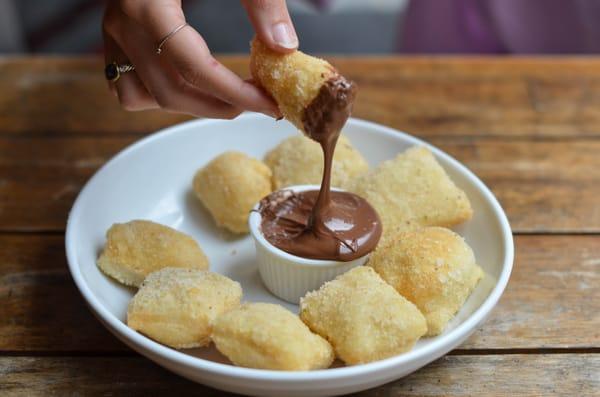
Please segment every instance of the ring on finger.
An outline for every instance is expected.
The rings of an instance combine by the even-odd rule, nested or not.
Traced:
[[[156,55],[160,55],[162,51],[162,47],[164,46],[166,42],[182,29],[189,25],[188,23],[184,23],[176,27],[162,38],[157,46],[156,51]]]
[[[114,83],[119,79],[122,74],[135,70],[135,66],[130,63],[118,64],[117,62],[113,62],[106,65],[104,70],[105,78],[109,81]]]

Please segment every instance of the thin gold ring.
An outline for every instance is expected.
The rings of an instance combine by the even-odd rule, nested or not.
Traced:
[[[182,29],[187,26],[189,26],[188,23],[185,23],[180,25],[175,28],[165,36],[161,40],[157,47],[156,52],[156,54],[160,55],[162,51],[162,48],[166,42],[178,32]]]

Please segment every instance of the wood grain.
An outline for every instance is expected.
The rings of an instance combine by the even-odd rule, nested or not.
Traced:
[[[515,262],[510,281],[499,303],[488,320],[462,345],[460,349],[490,349],[579,348],[600,348],[600,265],[600,236],[515,236]]]
[[[438,138],[429,140],[457,158],[475,172],[495,193],[504,207],[515,232],[565,233],[574,232],[600,233],[600,208],[598,202],[600,195],[600,140],[558,140],[540,141],[533,139],[506,140],[502,139],[447,139]],[[67,215],[74,199],[86,180],[110,157],[135,140],[134,136],[116,137],[92,137],[82,138],[68,137],[48,139],[44,138],[0,138],[0,230],[17,231],[64,230]]]
[[[328,57],[341,71],[359,84],[360,89],[354,115],[424,137],[466,164],[493,190],[507,211],[514,232],[535,235],[516,235],[516,263],[508,288],[488,320],[456,351],[404,379],[355,395],[359,396],[598,395],[600,380],[600,184],[600,57],[540,58],[419,57],[369,58]],[[97,58],[17,58],[0,56],[0,396],[54,395],[192,395],[215,396],[224,394],[176,377],[133,352],[106,331],[86,307],[67,270],[62,233],[70,205],[87,179],[114,154],[146,133],[189,118],[155,111],[132,113],[121,110],[116,99],[109,94],[102,76],[102,61]],[[222,61],[239,75],[248,76],[246,56],[221,57]]]
[[[491,349],[580,348],[600,348],[600,290],[597,286],[600,272],[600,236],[517,236],[516,241],[516,261],[511,280],[503,297],[491,316],[460,349]],[[112,337],[90,313],[75,287],[66,267],[62,236],[30,235],[0,235],[0,284],[0,351],[42,352],[106,352],[127,351],[126,347]]]
[[[508,395],[531,396],[547,395],[584,397],[597,395],[600,385],[600,355],[584,354],[537,355],[446,356],[407,377],[372,390],[365,391],[352,396],[445,396]],[[209,396],[233,395],[196,384],[172,374],[141,357],[95,358],[73,358],[5,357],[0,359],[0,392],[7,396],[27,396],[54,395],[120,396],[174,395]]]
[[[68,272],[64,249],[64,240],[62,235],[4,235],[0,237],[0,303],[0,351],[86,351],[90,352],[107,351],[127,351],[126,347],[108,332],[91,314]]]
[[[372,120],[421,136],[600,136],[600,58],[464,58],[431,57],[357,58],[327,57],[345,74],[358,82],[360,90],[355,109],[355,116]],[[165,114],[156,111],[131,114],[120,110],[116,100],[109,94],[102,76],[103,62],[97,58],[82,59],[54,58],[0,58],[0,129],[2,133],[42,135],[75,134],[146,133],[187,118],[186,116]],[[220,59],[241,76],[248,77],[247,57],[220,57]]]

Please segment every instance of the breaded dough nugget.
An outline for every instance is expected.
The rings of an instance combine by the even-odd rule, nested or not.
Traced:
[[[144,220],[135,220],[122,224],[114,224],[107,232],[107,241],[103,251],[97,261],[98,267],[105,273],[123,284],[131,286],[139,286],[147,275],[164,267],[176,267],[193,268],[203,270],[208,269],[208,259],[196,241],[189,236],[167,226]]]
[[[377,211],[381,218],[384,229],[384,239],[396,229],[403,228],[407,225],[426,226],[452,226],[463,222],[472,218],[472,209],[466,194],[456,186],[436,160],[431,152],[423,147],[413,147],[400,154],[394,159],[383,162],[377,168],[357,179],[353,191],[367,200]]]
[[[218,350],[226,356],[236,365],[254,368],[278,370],[309,370],[329,367],[334,359],[333,349],[328,342],[319,336],[312,333],[306,325],[295,315],[278,305],[263,303],[252,303],[243,305],[239,308],[219,316],[215,322],[212,338]]]
[[[247,221],[250,211],[257,202],[272,191],[271,184],[271,170],[262,162],[243,153],[234,151],[228,151],[218,156],[197,172],[193,181],[193,189],[196,195],[211,214],[219,227],[224,227],[235,233],[248,233],[248,227]]]
[[[418,307],[425,316],[428,326],[428,336],[436,335],[442,332],[447,324],[464,303],[483,275],[482,269],[476,264],[474,253],[461,236],[447,229],[439,227],[427,227],[399,232],[389,239],[384,245],[380,245],[370,258],[368,265],[374,268],[385,281]]]
[[[427,330],[425,319],[416,306],[399,294],[389,285],[382,280],[372,268],[362,266],[353,269],[331,281],[326,283],[317,291],[308,293],[300,302],[300,317],[313,331],[327,339],[333,346],[337,356],[347,364],[365,363],[382,359],[402,353],[412,348],[415,343]]]
[[[165,268],[149,275],[129,304],[127,316],[127,322],[128,326],[163,344],[176,348],[189,348],[207,345],[210,341],[210,336],[212,329],[212,323],[217,316],[240,305],[242,290],[240,284],[221,275],[215,273],[193,269],[173,268]]]
[[[251,44],[251,52],[250,67],[253,78],[265,88],[273,97],[277,103],[284,117],[304,133],[304,111],[317,95],[325,82],[339,74],[327,61],[297,51],[287,54],[283,54],[272,51],[255,37]]]
[[[274,190],[293,185],[312,184],[320,184],[323,173],[323,153],[318,143],[302,135],[297,135],[288,138],[281,142],[265,156],[265,163],[272,169]],[[341,134],[336,147],[332,168],[332,186],[346,189],[352,185],[353,180],[364,174],[368,171],[368,164],[359,152],[354,148],[346,137]]]

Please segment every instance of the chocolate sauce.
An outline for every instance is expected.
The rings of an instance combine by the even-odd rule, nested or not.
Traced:
[[[280,190],[266,197],[261,201],[259,210],[262,218],[261,229],[264,236],[273,245],[291,254],[305,258],[349,261],[365,255],[374,249],[380,237],[381,231],[379,219],[376,212],[364,199],[352,193],[332,191],[330,195],[332,202],[328,210],[321,218],[324,223],[319,228],[311,227],[314,207],[319,195],[319,190],[312,190],[296,193],[290,190]]]
[[[259,210],[262,216],[261,228],[264,236],[273,245],[287,252],[304,258],[349,261],[363,256],[374,249],[381,235],[381,223],[377,214],[367,201],[357,195],[347,192],[330,192],[331,169],[335,147],[343,126],[350,115],[356,92],[355,85],[341,76],[337,75],[324,84],[317,95],[305,110],[302,121],[306,135],[320,144],[324,155],[324,171],[320,190],[296,193],[286,190],[273,193],[261,201]]]

